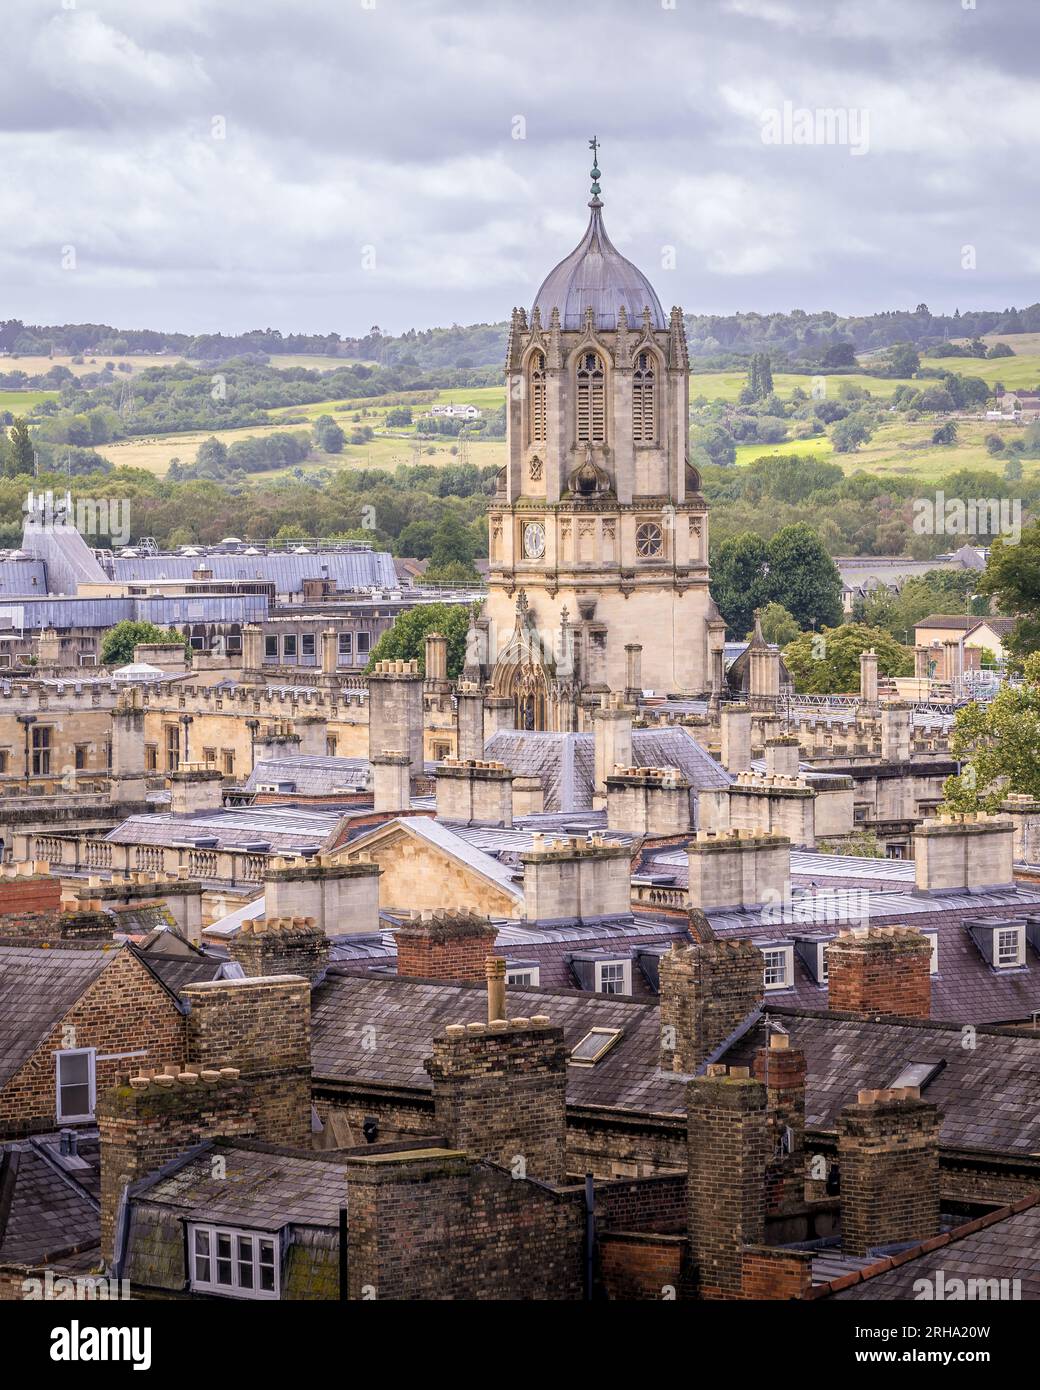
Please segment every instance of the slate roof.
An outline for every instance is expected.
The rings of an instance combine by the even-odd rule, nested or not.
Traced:
[[[216,837],[218,849],[236,849],[252,843],[270,842],[272,852],[297,850],[314,845],[320,846],[339,825],[346,813],[342,810],[273,803],[267,805],[221,808],[184,815],[157,813],[128,817],[104,837],[108,842],[126,844],[177,845],[202,837]]]
[[[840,1300],[871,1301],[909,1300],[916,1298],[915,1281],[929,1278],[935,1288],[940,1275],[950,1298],[952,1280],[1020,1280],[1020,1299],[1034,1301],[1040,1299],[1040,1204],[1035,1196],[1015,1204],[1014,1208],[982,1218],[953,1231],[939,1247],[927,1252],[915,1252],[913,1258],[893,1269],[880,1273],[869,1265],[851,1286],[827,1295]]]
[[[371,781],[369,759],[322,756],[299,755],[288,757],[276,757],[257,762],[243,786],[245,790],[255,791],[259,784],[290,783],[297,794],[314,796],[369,789]]]
[[[342,1160],[327,1152],[293,1154],[275,1146],[237,1141],[202,1145],[185,1162],[176,1163],[135,1189],[135,1204],[168,1206],[210,1221],[269,1231],[281,1230],[287,1223],[338,1228],[338,1215],[346,1189]],[[213,1156],[216,1151],[225,1161],[223,1176],[214,1176]]]
[[[449,1024],[487,1019],[485,986],[369,976],[332,970],[312,998],[312,1061],[315,1081],[350,1081],[431,1092],[432,1085],[422,1063],[432,1052],[432,1037]],[[683,1077],[658,1071],[659,1035],[658,1010],[654,1004],[624,997],[577,991],[508,988],[507,1007],[512,1016],[548,1015],[554,1024],[562,1026],[567,1046],[573,1048],[592,1027],[621,1027],[624,1036],[595,1067],[573,1067],[568,1070],[567,1093],[568,1103],[680,1114],[685,1108]],[[370,1027],[375,1029],[376,1046],[364,1045]]]
[[[8,1143],[0,1151],[0,1265],[49,1263],[63,1252],[94,1249],[99,1239],[98,1195],[99,1185],[99,1147],[96,1133],[80,1132],[78,1157],[65,1159],[58,1152],[58,1135],[40,1136]]]
[[[37,947],[0,945],[0,1086],[10,1079],[30,1057],[40,1042],[63,1017],[119,952],[111,946],[82,949],[60,947],[44,950]]]
[[[945,1061],[945,1066],[923,1091],[923,1098],[936,1104],[942,1114],[941,1142],[947,1147],[990,1150],[1025,1156],[1040,1152],[1040,1036],[977,1026],[971,1047],[964,1047],[965,1036],[960,1025],[911,1020],[865,1019],[772,1006],[767,998],[765,1011],[789,1033],[792,1045],[805,1051],[807,1067],[806,1125],[810,1127],[834,1132],[839,1111],[856,1098],[858,1090],[889,1087],[909,1061]],[[763,1042],[764,1028],[754,1028],[722,1056],[726,1064],[748,1065]]]

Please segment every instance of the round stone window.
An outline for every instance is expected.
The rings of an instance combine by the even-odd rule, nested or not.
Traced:
[[[661,527],[655,523],[646,522],[639,525],[636,530],[636,547],[637,555],[641,558],[649,558],[661,555],[663,551],[663,535]]]

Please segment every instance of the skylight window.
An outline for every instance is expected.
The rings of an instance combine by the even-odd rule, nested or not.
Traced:
[[[889,1083],[889,1089],[915,1087],[923,1090],[945,1067],[946,1063],[944,1059],[934,1061],[912,1062],[906,1064],[894,1080]]]
[[[573,1065],[593,1067],[607,1052],[611,1050],[622,1036],[623,1029],[593,1028],[578,1042],[571,1052],[570,1061]]]

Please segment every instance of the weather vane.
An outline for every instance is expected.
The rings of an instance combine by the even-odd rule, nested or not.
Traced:
[[[591,177],[593,180],[591,192],[594,197],[598,197],[600,193],[600,189],[598,181],[601,175],[598,165],[598,154],[599,144],[598,139],[594,136],[589,142],[589,147],[593,153],[593,166],[590,172]]]

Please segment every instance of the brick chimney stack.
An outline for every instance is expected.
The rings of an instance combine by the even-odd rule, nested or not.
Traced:
[[[314,917],[293,917],[260,919],[244,922],[229,943],[230,957],[241,965],[246,976],[252,978],[276,975],[300,975],[314,984],[324,976],[329,960],[329,939]]]
[[[710,1066],[707,1075],[693,1079],[687,1087],[688,1207],[688,1236],[700,1298],[741,1298],[744,1286],[744,1249],[763,1244],[765,1227],[765,1171],[769,1149],[766,1088],[743,1067]]]
[[[431,979],[482,982],[486,980],[486,959],[491,952],[498,932],[488,918],[464,911],[440,911],[424,910],[393,931],[397,945],[397,975]]]
[[[845,1107],[839,1116],[838,1129],[843,1253],[859,1257],[885,1245],[928,1239],[939,1232],[939,1112],[934,1105],[921,1100],[918,1088],[861,1091],[856,1102]]]
[[[433,1080],[435,1125],[449,1145],[506,1167],[516,1176],[561,1183],[565,1177],[565,1092],[568,1056],[562,1028],[552,1026],[547,1016],[451,1025],[433,1042],[433,1055],[423,1064]]]
[[[772,1032],[767,1046],[760,1049],[755,1057],[754,1076],[766,1087],[771,1153],[766,1172],[766,1203],[768,1212],[773,1213],[802,1204],[805,1197],[804,1148],[806,1083],[806,1058],[801,1049],[791,1047],[789,1035]]]
[[[747,1017],[761,1006],[763,995],[763,961],[761,951],[749,941],[727,939],[684,945],[674,941],[670,951],[660,956],[659,969],[661,1045],[661,1070],[692,1074]]]
[[[879,928],[860,927],[842,931],[827,946],[828,982],[828,1007],[833,1010],[874,1015],[886,1015],[926,1019],[930,1017],[931,995],[931,943],[923,933],[906,925]]]

